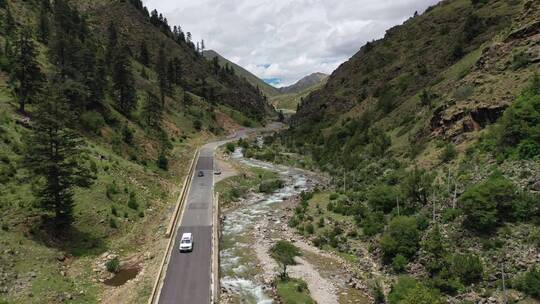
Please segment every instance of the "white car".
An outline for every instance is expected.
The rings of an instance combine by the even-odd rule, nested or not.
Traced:
[[[182,252],[189,252],[193,251],[193,238],[192,233],[183,233],[181,239],[179,247],[179,251]]]

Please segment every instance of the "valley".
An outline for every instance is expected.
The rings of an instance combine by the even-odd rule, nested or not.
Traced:
[[[538,304],[540,299],[540,4],[537,0],[482,0],[402,1],[381,4],[315,1],[305,8],[299,0],[258,4],[250,2],[159,3],[162,13],[143,0],[0,0],[0,303],[94,303],[367,304]],[[191,251],[179,247],[183,233],[191,233]],[[303,41],[307,33],[322,40],[317,43]],[[267,82],[292,84],[276,88]],[[207,18],[201,27],[199,13]]]

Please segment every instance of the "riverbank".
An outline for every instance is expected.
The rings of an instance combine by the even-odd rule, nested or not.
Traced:
[[[269,256],[269,249],[277,240],[289,240],[301,249],[302,256],[297,258],[297,264],[288,268],[289,277],[305,280],[311,296],[316,303],[370,303],[369,298],[359,289],[360,285],[354,282],[346,261],[331,253],[320,250],[304,240],[292,229],[287,226],[288,219],[302,192],[324,187],[326,181],[316,174],[308,171],[245,158],[238,150],[230,157],[234,167],[254,168],[276,172],[285,183],[284,187],[271,194],[260,194],[254,188],[237,202],[224,209],[222,218],[221,275],[222,294],[220,303],[272,303],[279,298],[273,283],[276,273],[277,263]]]

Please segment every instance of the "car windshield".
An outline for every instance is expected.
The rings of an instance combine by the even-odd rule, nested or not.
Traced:
[[[186,239],[184,240],[182,240],[181,243],[185,244],[189,244],[190,242],[190,240]]]

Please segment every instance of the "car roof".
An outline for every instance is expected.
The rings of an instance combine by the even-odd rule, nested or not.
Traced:
[[[183,233],[182,235],[182,239],[190,239],[192,237],[192,233]]]

